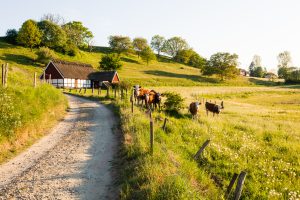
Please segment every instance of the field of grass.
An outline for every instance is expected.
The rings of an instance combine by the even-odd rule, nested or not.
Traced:
[[[161,130],[165,113],[154,112],[155,135],[154,156],[149,155],[149,118],[145,112],[136,108],[132,116],[129,104],[120,103],[122,126],[125,136],[124,172],[123,178],[127,182],[123,185],[122,194],[122,199],[222,199],[230,180],[234,173],[239,173],[243,170],[247,172],[247,175],[241,199],[295,199],[300,198],[300,109],[300,91],[296,89],[274,88],[261,87],[257,88],[215,87],[199,87],[191,88],[173,87],[163,88],[155,88],[160,91],[176,91],[182,93],[186,98],[186,106],[193,100],[204,98],[219,102],[223,99],[225,108],[219,117],[206,116],[203,105],[201,107],[199,116],[197,120],[192,120],[186,109],[182,111],[182,117],[175,117],[167,116],[169,120],[167,126],[166,133]],[[198,161],[192,160],[199,147],[208,139],[212,139],[209,145],[205,150],[203,155]]]

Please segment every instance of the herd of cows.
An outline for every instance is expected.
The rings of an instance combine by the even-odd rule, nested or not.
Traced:
[[[133,97],[135,102],[136,102],[139,106],[141,101],[141,106],[143,106],[143,102],[145,102],[145,106],[149,109],[152,107],[153,109],[157,109],[158,106],[159,110],[161,109],[161,97],[164,95],[160,93],[155,91],[156,90],[151,90],[145,89],[138,85],[134,85],[136,86],[133,86],[133,95],[131,101],[133,101]],[[222,100],[221,105],[217,105],[216,103],[207,102],[206,100],[205,105],[205,109],[208,116],[208,112],[212,112],[214,117],[215,114],[219,114],[224,107],[223,101]],[[189,111],[192,115],[193,120],[197,115],[201,102],[192,102],[189,107]]]

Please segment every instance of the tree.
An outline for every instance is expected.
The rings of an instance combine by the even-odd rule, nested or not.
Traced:
[[[92,33],[87,27],[83,26],[82,22],[78,21],[73,21],[63,25],[62,27],[66,33],[68,37],[69,40],[78,47],[85,47],[87,46],[89,41],[94,37]]]
[[[164,37],[159,35],[156,35],[152,37],[151,42],[151,47],[155,50],[156,50],[159,58],[160,54],[163,50],[164,45],[166,40]]]
[[[29,20],[25,21],[19,31],[17,38],[17,42],[20,44],[25,46],[26,47],[30,47],[31,49],[34,47],[39,45],[41,41],[42,35],[42,34],[37,26],[36,22],[33,20]]]
[[[121,61],[119,55],[115,54],[110,54],[103,56],[100,62],[99,61],[100,66],[100,70],[101,69],[105,71],[108,71],[120,69],[122,66]]]
[[[38,22],[38,24],[37,24],[39,28],[42,33],[42,37],[41,44],[45,46],[53,49],[57,49],[62,47],[66,44],[67,38],[67,36],[64,30],[58,25],[47,20],[43,20],[45,21]]]
[[[232,54],[225,52],[219,52],[217,53],[212,55],[205,68],[204,69],[203,74],[206,75],[210,75],[214,74],[218,75],[223,81],[226,78],[231,78],[235,77],[238,73],[238,68],[237,70],[238,62],[238,55],[236,54]]]
[[[256,67],[261,67],[262,66],[261,63],[262,60],[260,56],[258,55],[254,55],[253,60],[255,68]]]
[[[249,67],[250,76],[257,77],[263,77],[263,71],[264,71],[261,64],[261,60],[262,60],[260,56],[258,55],[254,55],[251,63]]]
[[[281,52],[277,57],[278,61],[278,65],[279,69],[281,67],[286,67],[286,68],[291,66],[292,60],[291,55],[289,51],[283,51],[285,52]]]
[[[203,70],[207,63],[207,60],[199,55],[200,54],[196,53],[192,55],[189,60],[188,65],[193,67],[201,69],[203,72]]]
[[[148,47],[148,44],[146,39],[144,38],[134,38],[132,44],[134,49],[137,53],[138,57],[139,57],[141,52],[146,48]]]
[[[291,66],[292,60],[290,53],[291,52],[285,51],[283,52],[282,52],[277,56],[278,62],[278,74],[279,78],[282,78],[287,79],[289,73],[289,69],[287,69]]]
[[[174,58],[175,61],[185,64],[189,64],[188,63],[190,59],[193,54],[196,54],[195,50],[194,52],[193,49],[182,49],[184,50],[179,50],[175,57]]]
[[[173,57],[174,59],[176,55],[177,55],[180,50],[188,49],[188,45],[186,41],[180,37],[173,37],[169,39],[165,42],[165,43],[163,48],[164,52]]]
[[[156,59],[156,57],[151,48],[149,46],[145,48],[141,51],[141,57],[147,64],[148,66],[150,62]]]
[[[263,68],[259,66],[260,67],[255,67],[253,72],[253,76],[256,77],[260,77],[260,78],[264,77],[265,72],[264,72]]]
[[[65,24],[65,19],[61,16],[57,14],[47,13],[49,14],[45,14],[42,16],[40,21],[49,21],[55,24],[60,25]]]
[[[8,29],[6,33],[6,35],[5,39],[8,43],[15,44],[16,44],[17,40],[18,32],[17,33],[16,29]]]
[[[129,51],[131,48],[132,50],[132,43],[130,38],[126,36],[110,36],[109,39],[109,44],[111,48],[119,54]]]
[[[46,64],[52,59],[56,58],[56,56],[54,52],[55,51],[53,51],[50,49],[46,47],[40,47],[38,51],[37,50],[36,54],[38,57],[37,56],[37,61],[40,63]]]

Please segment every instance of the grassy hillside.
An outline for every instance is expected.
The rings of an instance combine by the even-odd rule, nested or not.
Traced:
[[[9,62],[8,85],[7,89],[0,86],[0,153],[0,164],[32,144],[38,139],[48,132],[49,128],[51,127],[59,120],[63,117],[67,104],[66,100],[62,93],[51,86],[47,84],[43,84],[39,83],[37,88],[33,88],[33,75],[34,71],[41,72],[42,69],[34,64],[31,59],[35,55],[26,49],[12,47],[4,43],[1,43],[0,54],[0,65]],[[2,75],[0,73],[0,81]]]
[[[262,79],[258,79],[239,77],[237,79],[220,82],[218,79],[209,77],[201,76],[199,69],[194,68],[174,62],[167,58],[163,57],[152,63],[148,66],[139,58],[135,55],[130,54],[128,55],[122,55],[123,68],[118,71],[121,80],[126,80],[134,84],[139,84],[145,86],[197,86],[220,85],[251,86],[260,85],[277,85],[277,83],[272,82]],[[36,71],[41,72],[42,66],[36,65],[34,61],[36,58],[35,51],[37,50],[30,51],[30,49],[25,48],[8,44],[0,40],[0,60],[11,63],[17,67],[31,71]],[[95,69],[98,68],[100,59],[105,53],[109,53],[111,49],[104,47],[96,47],[93,52],[80,51],[79,55],[72,57],[56,53],[58,58],[63,60],[87,63],[92,64]]]

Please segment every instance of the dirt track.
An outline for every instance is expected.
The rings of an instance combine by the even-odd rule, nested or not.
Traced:
[[[65,119],[61,122],[46,136],[26,151],[9,162],[0,167],[0,199],[117,199],[117,188],[113,185],[113,174],[112,161],[116,153],[118,146],[118,138],[116,133],[116,121],[112,112],[102,105],[95,102],[72,96],[68,96],[70,109]]]

